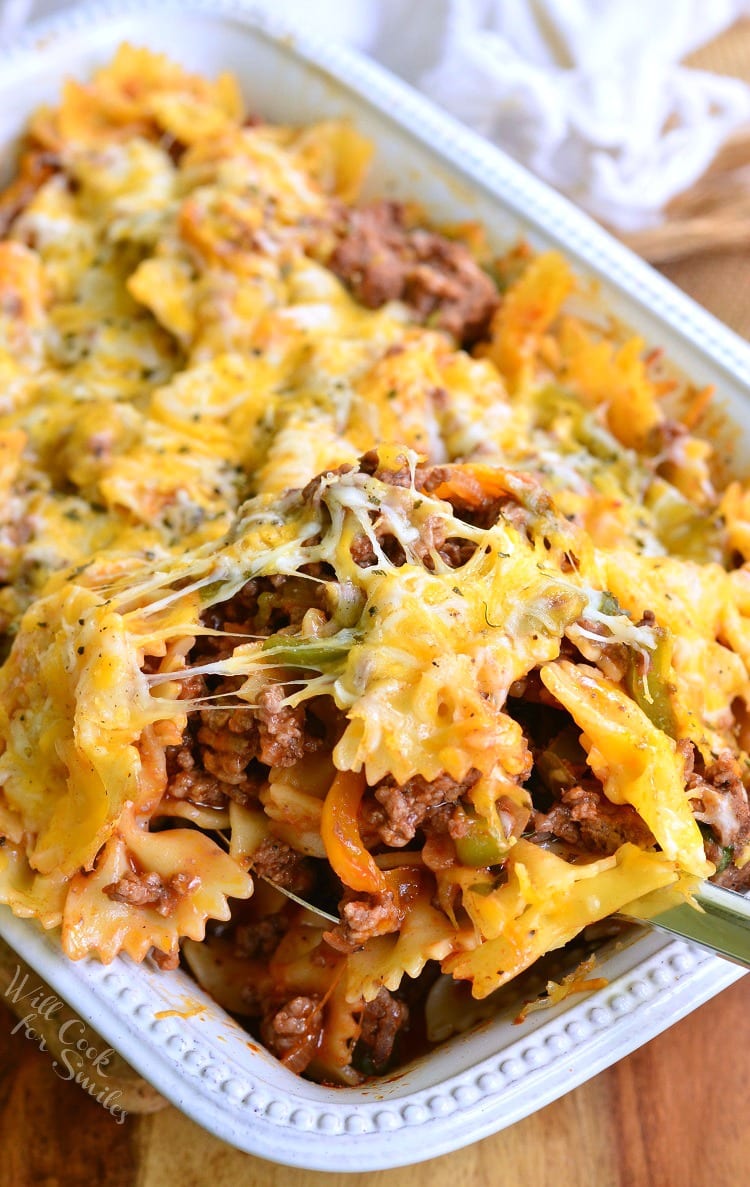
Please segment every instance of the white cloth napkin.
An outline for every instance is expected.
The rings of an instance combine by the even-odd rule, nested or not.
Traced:
[[[726,137],[750,120],[750,88],[744,82],[680,66],[681,59],[743,15],[750,15],[750,0],[315,0],[261,0],[261,4],[321,37],[342,41],[369,53],[602,220],[621,230],[635,230],[658,222],[663,206],[700,176]],[[0,39],[26,20],[66,6],[64,0],[0,0]]]

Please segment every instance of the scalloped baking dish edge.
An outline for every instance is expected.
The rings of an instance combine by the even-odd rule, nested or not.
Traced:
[[[325,1171],[368,1171],[404,1166],[455,1150],[515,1122],[557,1098],[647,1041],[743,975],[741,970],[698,949],[645,931],[601,962],[608,987],[530,1016],[522,1027],[512,1026],[512,1010],[451,1041],[386,1079],[357,1089],[330,1089],[290,1075],[181,972],[163,973],[121,958],[106,967],[90,960],[74,964],[64,957],[55,937],[0,907],[0,935],[166,1097],[202,1126],[240,1149],[281,1164]],[[250,104],[273,120],[300,122],[348,113],[378,147],[372,191],[419,198],[438,220],[480,219],[500,244],[523,234],[535,247],[560,247],[583,274],[600,280],[603,305],[641,333],[698,383],[716,382],[732,420],[743,429],[741,450],[750,458],[750,347],[599,228],[596,224],[476,134],[470,132],[379,67],[352,51],[294,34],[274,17],[235,0],[133,0],[84,6],[38,26],[0,52],[0,146],[11,145],[33,107],[54,100],[65,75],[86,76],[125,39],[167,52],[193,69],[213,73],[223,68],[237,72]]]

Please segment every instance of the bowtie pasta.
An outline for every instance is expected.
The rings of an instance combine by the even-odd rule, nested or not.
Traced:
[[[559,253],[492,249],[475,224],[437,229],[410,203],[358,200],[372,148],[346,120],[285,128],[246,111],[235,80],[197,78],[163,57],[127,45],[87,83],[66,82],[59,107],[35,114],[21,147],[17,176],[0,196],[0,633],[0,902],[60,933],[67,956],[184,962],[218,1001],[244,1020],[291,1070],[343,1085],[383,1071],[440,1031],[436,1016],[502,996],[504,986],[615,913],[644,913],[687,897],[705,876],[741,890],[750,882],[750,812],[747,801],[750,634],[750,491],[724,474],[703,424],[712,394],[671,373],[660,355],[610,321]]]

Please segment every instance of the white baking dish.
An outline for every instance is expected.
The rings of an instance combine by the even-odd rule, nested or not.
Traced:
[[[159,973],[121,958],[110,966],[65,960],[54,937],[0,909],[0,934],[163,1094],[206,1128],[237,1147],[277,1162],[314,1169],[364,1171],[404,1165],[453,1150],[510,1124],[556,1098],[651,1038],[738,978],[740,970],[687,945],[648,933],[605,959],[608,988],[530,1016],[523,1026],[512,1026],[514,1009],[380,1082],[358,1089],[330,1089],[300,1080],[280,1067],[182,973]],[[142,1],[82,8],[34,30],[12,47],[0,48],[0,144],[5,152],[33,107],[56,98],[64,75],[86,76],[125,39],[164,51],[193,68],[211,74],[228,67],[240,77],[251,106],[274,120],[301,122],[347,112],[378,145],[378,155],[371,190],[420,198],[438,220],[478,218],[499,243],[525,235],[536,247],[560,246],[583,274],[602,278],[603,303],[659,346],[698,383],[715,382],[750,444],[750,348],[541,183],[375,66],[344,50],[291,36],[272,19],[231,0]]]

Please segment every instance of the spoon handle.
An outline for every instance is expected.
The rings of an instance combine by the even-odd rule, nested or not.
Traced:
[[[678,905],[642,922],[695,943],[739,965],[750,968],[750,899],[738,893],[705,882],[693,897],[701,909],[697,910],[688,903]]]

